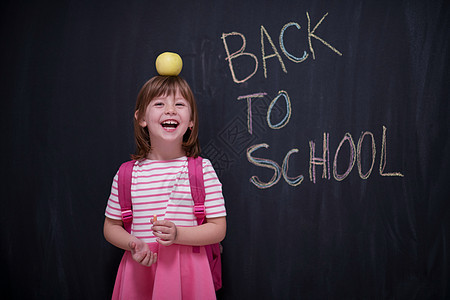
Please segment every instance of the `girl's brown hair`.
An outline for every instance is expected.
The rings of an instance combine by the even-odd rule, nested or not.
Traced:
[[[198,113],[194,96],[187,82],[179,76],[155,76],[146,82],[141,89],[138,95],[135,108],[136,116],[134,119],[134,130],[137,149],[136,148],[137,153],[132,155],[132,159],[139,160],[145,159],[151,150],[151,143],[147,127],[143,127],[139,124],[145,113],[150,101],[156,97],[167,95],[174,95],[177,91],[189,102],[191,110],[191,119],[194,124],[192,128],[187,130],[183,137],[182,146],[188,157],[197,157],[200,153],[200,146],[198,138],[198,129],[199,125],[198,118]]]

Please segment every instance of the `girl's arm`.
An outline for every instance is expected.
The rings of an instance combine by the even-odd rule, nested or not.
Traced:
[[[131,250],[129,243],[135,238],[130,234],[123,228],[123,224],[121,220],[116,220],[106,217],[105,216],[104,229],[104,235],[106,240],[115,246],[124,250]]]
[[[226,217],[220,217],[216,218],[207,218],[207,222],[201,225],[192,227],[178,227],[169,221],[157,221],[153,227],[154,233],[158,238],[159,243],[166,246],[170,245],[174,243],[182,245],[200,246],[212,244],[220,242],[225,238],[226,230]]]
[[[148,245],[143,241],[135,237],[130,234],[123,228],[121,220],[116,220],[106,217],[105,216],[104,229],[104,235],[106,240],[112,244],[124,250],[131,251],[133,259],[137,262],[145,266],[150,266],[156,262],[157,257],[156,253],[151,252]]]

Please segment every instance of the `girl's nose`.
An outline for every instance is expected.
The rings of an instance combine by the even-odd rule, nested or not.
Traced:
[[[176,112],[174,105],[170,104],[169,104],[165,106],[167,107],[166,108],[165,113],[168,114],[175,114]]]

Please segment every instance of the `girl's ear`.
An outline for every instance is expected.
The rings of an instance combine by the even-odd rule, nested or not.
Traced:
[[[189,123],[188,127],[192,130],[193,126],[194,126],[194,122],[191,120]]]
[[[136,110],[134,116],[135,118],[139,123],[141,127],[146,127],[147,125],[146,121],[144,120],[139,121],[138,119],[139,115],[139,110]]]

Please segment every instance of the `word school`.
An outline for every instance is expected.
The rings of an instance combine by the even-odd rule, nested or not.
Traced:
[[[329,133],[323,133],[323,144],[321,156],[316,156],[316,145],[314,141],[309,141],[310,154],[309,163],[309,177],[311,182],[316,183],[316,166],[322,167],[322,178],[327,179],[331,179],[331,168],[333,177],[336,181],[341,181],[348,177],[356,162],[359,175],[361,179],[368,179],[372,172],[375,164],[376,156],[376,144],[374,135],[371,131],[366,131],[361,133],[356,146],[353,138],[350,133],[346,133],[340,142],[335,153],[332,166],[330,164]],[[276,185],[280,180],[282,176],[290,186],[299,186],[302,182],[305,176],[301,175],[293,177],[288,176],[289,163],[289,159],[292,154],[299,152],[299,149],[295,148],[288,151],[284,158],[281,166],[276,162],[272,160],[263,158],[255,157],[253,153],[262,148],[269,148],[269,144],[261,143],[249,147],[247,150],[247,158],[249,162],[257,166],[273,170],[273,177],[267,182],[263,182],[256,176],[250,177],[250,182],[260,189],[266,189]],[[384,125],[382,128],[381,148],[379,168],[379,175],[384,176],[390,176],[405,177],[401,172],[385,172],[386,164],[386,135],[387,129]],[[370,167],[367,171],[363,170],[361,155],[363,142],[367,138],[371,146],[371,160]],[[350,148],[347,169],[342,173],[338,173],[338,162],[341,148],[347,142]]]

